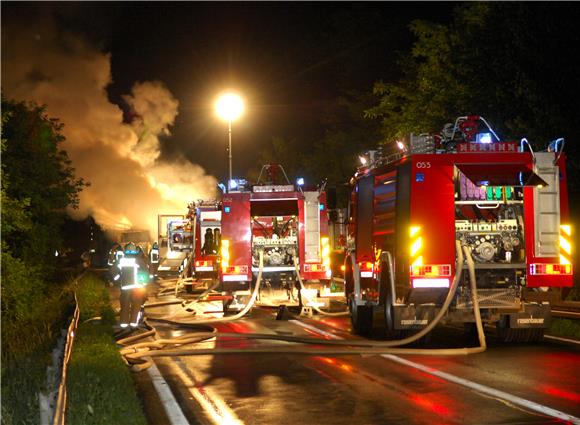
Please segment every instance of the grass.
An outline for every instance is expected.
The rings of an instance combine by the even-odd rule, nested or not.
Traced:
[[[147,424],[139,399],[136,394],[134,381],[129,370],[121,358],[112,333],[112,326],[114,322],[114,313],[109,304],[108,292],[103,281],[92,275],[87,275],[82,281],[77,293],[81,316],[69,366],[67,384],[68,396],[67,425],[82,425]],[[100,322],[81,323],[94,316],[102,317]]]
[[[60,334],[60,329],[66,325],[66,319],[70,311],[70,305],[72,300],[71,293],[65,288],[57,287],[46,293],[43,302],[32,303],[30,316],[24,320],[6,320],[3,314],[2,327],[2,362],[1,373],[2,381],[1,388],[2,392],[1,423],[5,425],[14,425],[39,423],[40,417],[38,394],[46,391],[47,367],[52,364],[51,352]]]
[[[548,333],[551,335],[579,339],[580,341],[580,321],[563,318],[552,318],[552,322]]]

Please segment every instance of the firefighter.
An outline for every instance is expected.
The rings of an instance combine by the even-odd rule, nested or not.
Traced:
[[[120,318],[120,325],[123,329],[129,326],[133,327],[137,327],[142,317],[142,307],[146,298],[146,288],[149,278],[149,272],[146,257],[140,247],[133,243],[127,243],[124,248],[124,255],[119,264],[120,272],[116,277],[120,284],[121,288],[120,303],[121,307]]]
[[[204,239],[204,244],[202,248],[203,255],[210,255],[213,253],[214,249],[213,233],[211,228],[207,228],[206,231]]]
[[[159,266],[159,250],[157,242],[154,242],[149,253],[149,271],[150,275],[155,276],[157,275],[157,271]]]

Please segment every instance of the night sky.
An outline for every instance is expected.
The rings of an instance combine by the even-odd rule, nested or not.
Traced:
[[[81,34],[103,52],[110,52],[113,84],[108,87],[109,99],[123,108],[122,96],[138,81],[161,80],[179,101],[179,113],[169,136],[162,143],[163,158],[182,154],[221,180],[227,171],[227,126],[216,119],[212,108],[215,97],[224,89],[235,88],[247,99],[247,113],[233,128],[234,174],[243,176],[249,167],[256,165],[256,152],[274,136],[314,139],[325,131],[319,117],[343,90],[370,90],[374,81],[397,77],[397,52],[408,49],[413,40],[408,30],[408,23],[415,18],[447,22],[453,5],[448,3],[399,3],[263,2],[257,3],[235,2],[191,2],[7,3],[2,3],[2,20],[52,14],[59,28]]]

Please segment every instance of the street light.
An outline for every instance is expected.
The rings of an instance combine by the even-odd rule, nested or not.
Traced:
[[[219,117],[228,122],[228,137],[229,143],[228,147],[229,157],[229,170],[228,191],[229,191],[232,178],[232,135],[231,126],[232,122],[240,117],[244,110],[244,104],[242,98],[238,95],[234,93],[225,93],[219,97],[215,105],[216,111]]]

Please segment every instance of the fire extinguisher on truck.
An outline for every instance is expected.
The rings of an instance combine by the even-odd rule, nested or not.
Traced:
[[[495,324],[499,336],[506,341],[536,341],[541,339],[550,319],[550,299],[554,288],[571,287],[573,283],[571,252],[572,231],[570,227],[563,139],[551,142],[544,152],[534,152],[525,138],[518,141],[502,141],[482,116],[464,116],[447,125],[440,134],[411,135],[406,141],[397,141],[397,151],[371,151],[360,157],[362,163],[350,181],[352,189],[348,212],[347,254],[345,260],[345,286],[353,327],[359,333],[380,332],[392,337],[425,327],[438,312],[457,275],[461,276],[450,308],[444,318],[446,323],[473,323],[472,305],[468,273],[460,274],[456,267],[456,245],[467,251],[474,264],[480,310],[484,322]]]

